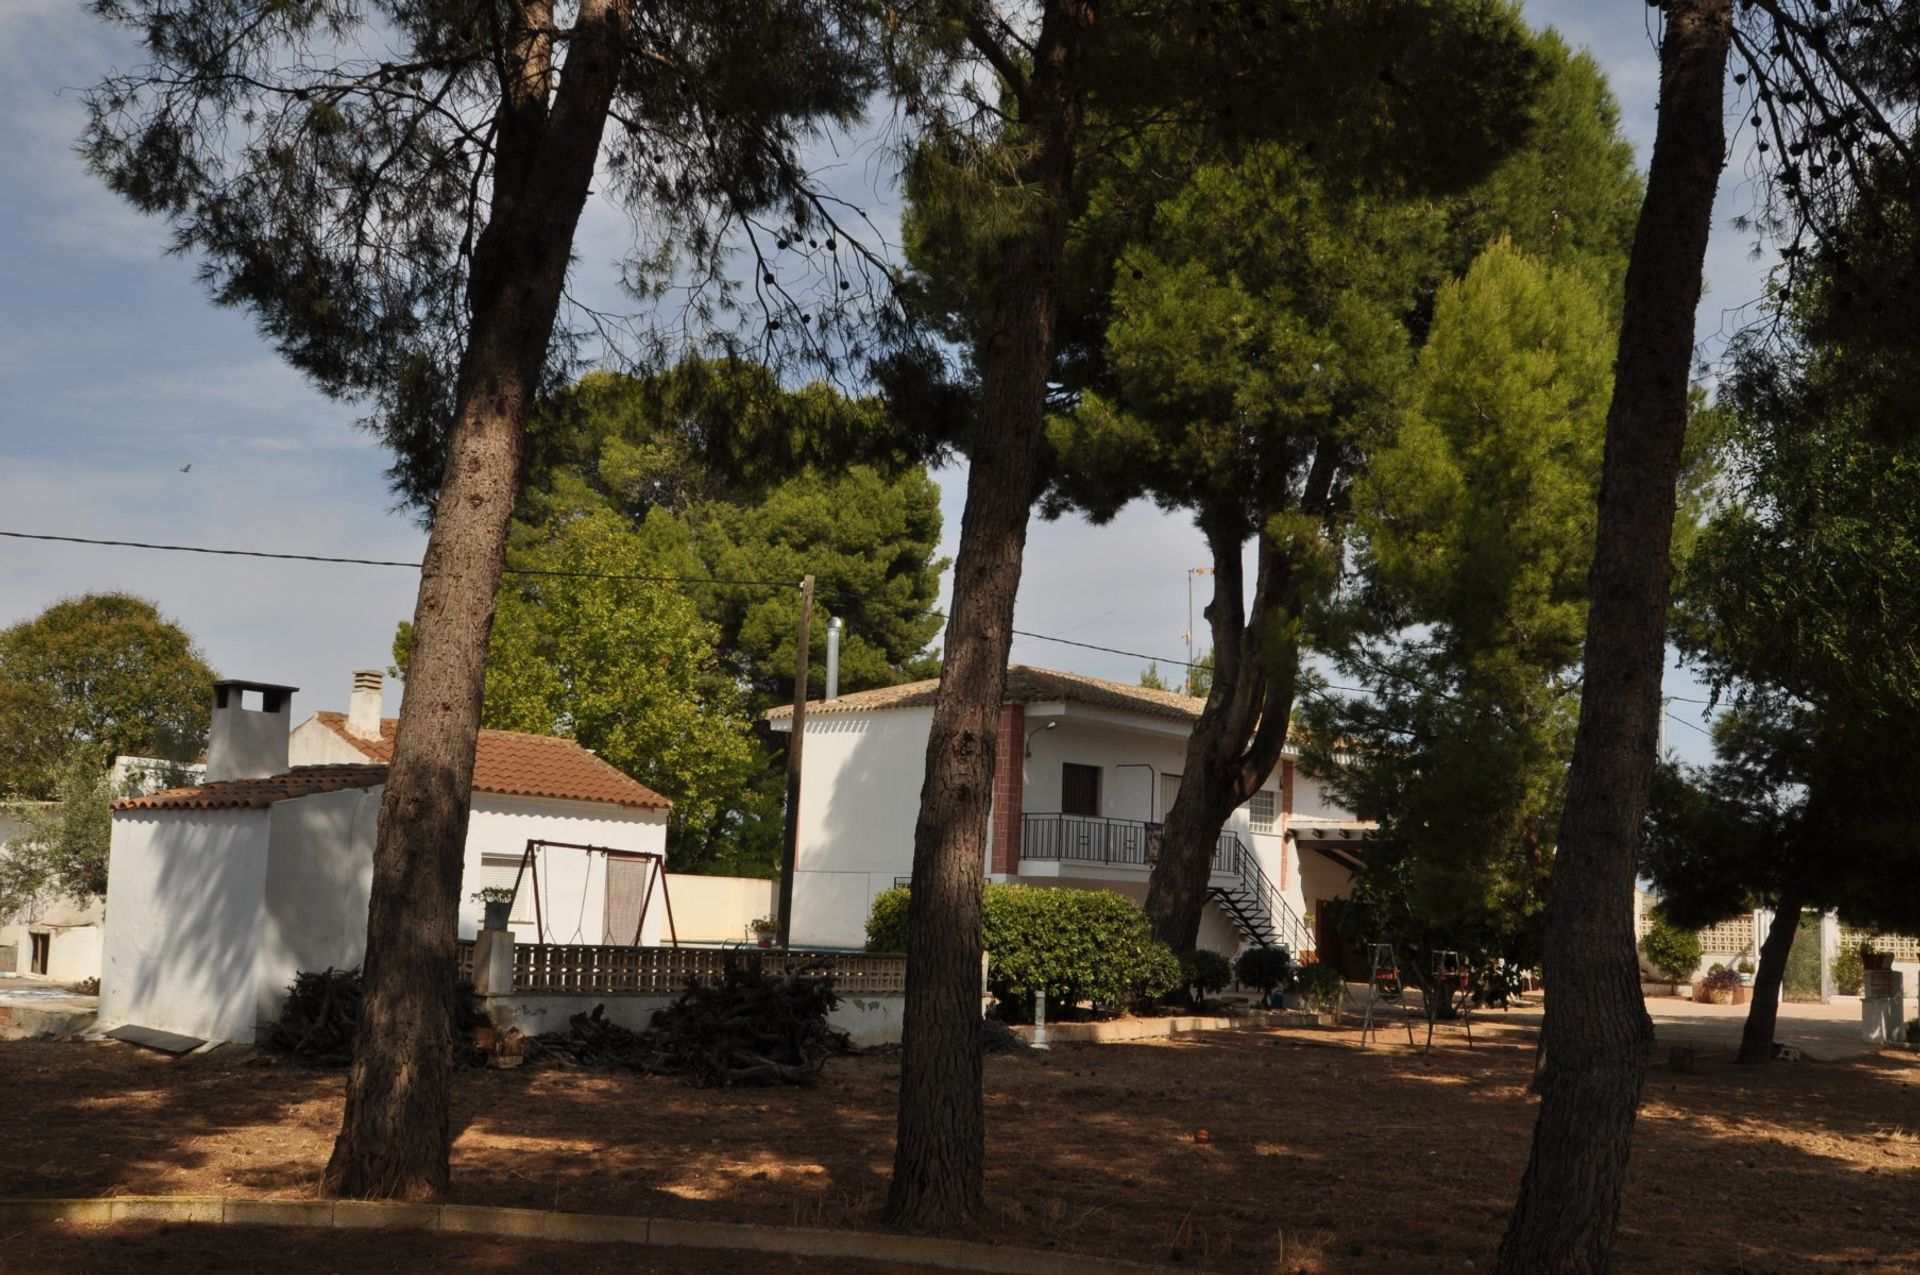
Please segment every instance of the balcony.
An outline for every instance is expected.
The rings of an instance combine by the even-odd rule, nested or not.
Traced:
[[[1064,866],[1071,864],[1148,871],[1158,853],[1160,825],[1140,821],[1076,815],[1029,813],[1022,817],[1020,859],[1058,862]],[[1239,843],[1233,833],[1222,833],[1216,847],[1212,871],[1226,874],[1235,870],[1234,852]]]

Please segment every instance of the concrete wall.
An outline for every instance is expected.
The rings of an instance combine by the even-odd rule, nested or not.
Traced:
[[[863,945],[872,896],[892,886],[896,877],[910,874],[914,829],[923,781],[931,708],[856,714],[820,714],[807,720],[791,940],[796,947],[857,948]]]
[[[461,938],[474,938],[483,918],[483,906],[469,897],[479,886],[483,858],[519,858],[531,838],[598,846],[614,850],[665,853],[666,811],[622,808],[603,804],[475,793],[468,831],[459,928]],[[592,944],[629,941],[632,935],[605,936],[606,854],[547,847],[538,853],[539,884],[547,943]],[[529,897],[516,906],[512,928],[517,942],[540,942],[530,903],[531,883],[522,882],[522,892]],[[641,939],[643,946],[664,942],[665,912],[657,890],[648,908]]]
[[[256,1015],[260,1022],[277,1018],[286,989],[300,970],[355,969],[364,962],[374,846],[382,788],[337,791],[276,803],[269,812],[271,846],[264,884],[264,918],[255,970]]]
[[[573,1015],[591,1012],[596,1005],[604,1006],[606,1019],[636,1031],[650,1027],[653,1013],[677,1000],[677,996],[625,994],[571,994],[539,992],[483,997],[484,1008],[497,1028],[532,1035],[566,1031]],[[853,1045],[861,1048],[900,1043],[904,996],[876,997],[842,997],[839,1005],[829,1016],[830,1024],[848,1031]]]
[[[777,882],[769,879],[668,873],[666,878],[678,940],[683,943],[733,943],[750,941],[749,922],[772,915],[777,905]]]
[[[289,764],[293,766],[328,764],[367,764],[372,759],[342,737],[334,730],[311,717],[290,731],[288,738]]]
[[[102,1025],[133,1023],[208,1039],[252,1041],[258,1017],[256,966],[264,925],[270,818],[267,810],[127,811],[113,815],[100,1011]]]

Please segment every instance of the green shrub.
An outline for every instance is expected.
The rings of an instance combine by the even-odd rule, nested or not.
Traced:
[[[989,958],[988,989],[1015,1013],[1030,1012],[1033,996],[1043,989],[1054,1003],[1069,1004],[1084,1000],[1116,1007],[1165,993],[1182,983],[1182,966],[1167,947],[1153,938],[1144,913],[1127,899],[1110,891],[1040,888],[1008,884],[987,885],[984,897],[984,938]],[[905,951],[910,890],[898,886],[876,895],[867,925],[868,951]]]
[[[905,953],[907,944],[907,921],[910,892],[906,887],[892,887],[875,896],[867,923],[867,937],[866,948],[868,952]]]
[[[1292,976],[1292,957],[1284,948],[1255,946],[1241,953],[1234,963],[1235,978],[1243,985],[1259,989],[1265,995],[1269,995]]]
[[[1849,946],[1841,949],[1834,959],[1831,969],[1835,990],[1838,994],[1852,996],[1861,994],[1864,987],[1864,966],[1861,953],[1857,948]]]
[[[1337,969],[1331,965],[1318,962],[1309,962],[1300,966],[1294,979],[1292,989],[1306,998],[1311,1008],[1323,1013],[1336,1013],[1341,1008],[1345,995],[1345,980]]]
[[[1640,944],[1649,962],[1671,981],[1678,982],[1690,979],[1699,965],[1703,952],[1697,932],[1676,927],[1657,908],[1651,913],[1649,929]]]
[[[1181,982],[1188,990],[1195,1004],[1203,1000],[1210,994],[1222,990],[1232,978],[1232,969],[1226,957],[1220,953],[1206,949],[1197,949],[1179,959]]]

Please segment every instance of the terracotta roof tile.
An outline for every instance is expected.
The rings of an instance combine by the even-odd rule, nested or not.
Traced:
[[[1190,722],[1199,718],[1205,699],[1077,674],[1017,665],[1008,667],[1007,703],[1069,702]],[[932,706],[939,680],[932,679],[850,694],[828,701],[810,701],[807,706],[808,715],[872,711]],[[791,716],[791,705],[776,707],[767,713],[768,720],[785,720]]]
[[[631,807],[670,809],[671,802],[572,740],[515,731],[484,729],[480,732],[472,788],[478,792],[607,803]],[[382,718],[380,739],[362,739],[347,733],[345,713],[317,712],[314,718],[375,762],[391,762],[398,719]]]
[[[296,767],[283,775],[261,778],[223,780],[191,787],[170,789],[114,803],[113,810],[177,810],[264,809],[281,800],[346,789],[376,787],[386,782],[387,766],[346,764]]]

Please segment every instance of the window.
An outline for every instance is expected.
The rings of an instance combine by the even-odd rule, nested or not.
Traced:
[[[521,856],[482,855],[477,888],[497,887],[512,889],[519,877],[519,892],[514,901],[510,923],[534,923],[533,886],[530,873],[525,877],[520,876]]]
[[[1101,771],[1099,767],[1065,762],[1062,769],[1061,812],[1065,814],[1097,817],[1100,813],[1100,779]]]
[[[1255,792],[1248,801],[1246,806],[1252,831],[1258,833],[1272,833],[1275,829],[1275,793],[1269,789],[1262,789]]]

